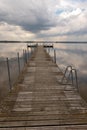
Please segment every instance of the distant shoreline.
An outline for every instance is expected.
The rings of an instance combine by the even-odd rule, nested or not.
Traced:
[[[87,41],[11,41],[3,40],[5,41],[0,41],[0,43],[78,43],[76,44],[80,43],[78,44],[82,43],[87,44]]]

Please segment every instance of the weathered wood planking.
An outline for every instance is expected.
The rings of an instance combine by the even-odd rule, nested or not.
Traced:
[[[74,86],[60,84],[60,81],[63,75],[58,66],[53,62],[51,58],[46,52],[42,46],[38,46],[37,50],[36,51],[32,56],[32,57],[28,63],[26,70],[22,76],[22,81],[18,83],[18,85],[12,91],[4,100],[1,104],[0,111],[0,130],[86,130],[87,128],[87,105],[83,99],[82,99]]]

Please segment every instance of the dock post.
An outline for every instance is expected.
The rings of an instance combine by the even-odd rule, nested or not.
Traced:
[[[56,64],[56,50],[54,48],[54,61]]]
[[[24,65],[25,63],[25,57],[24,48],[23,50],[23,55]]]
[[[27,54],[25,49],[24,51],[24,56],[25,62],[27,65]]]
[[[78,84],[78,78],[76,69],[72,69],[75,71],[76,83],[77,91],[79,91]]]
[[[7,64],[8,76],[9,82],[10,92],[12,87],[11,82],[11,78],[9,65],[9,59],[7,57],[6,62],[7,60]]]
[[[29,54],[29,50],[27,46],[27,53],[28,57],[27,55],[28,59],[29,60],[30,55]]]
[[[74,85],[73,80],[74,80],[73,77],[73,71],[71,66],[71,75],[72,85]]]
[[[18,63],[19,75],[20,73],[20,62],[19,51],[17,54],[18,59]]]

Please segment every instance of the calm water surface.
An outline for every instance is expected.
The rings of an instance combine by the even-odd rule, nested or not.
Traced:
[[[55,44],[57,55],[57,62],[60,67],[64,70],[65,70],[65,68],[67,65],[71,65],[75,67],[77,70],[78,75],[79,89],[81,95],[87,102],[87,44]]]
[[[2,58],[2,59],[7,57],[11,58],[16,57],[17,53],[19,52],[21,56],[23,53],[23,49],[26,49],[27,44],[23,43],[0,43],[0,58]]]
[[[57,63],[62,70],[65,70],[65,68],[67,65],[71,65],[75,67],[76,68],[78,73],[79,89],[81,94],[87,102],[87,44],[72,44],[70,43],[66,44],[62,44],[56,43],[55,45],[54,43],[54,47],[56,48],[57,59]],[[13,43],[12,44],[10,43],[5,43],[7,44],[0,43],[0,60],[2,60],[7,57],[12,58],[12,57],[16,57],[18,51],[19,53],[20,51],[20,55],[24,54],[23,53],[23,49],[27,48],[26,47],[26,44],[22,43],[17,44]]]

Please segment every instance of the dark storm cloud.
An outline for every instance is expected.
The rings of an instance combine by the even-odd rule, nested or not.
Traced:
[[[17,25],[22,27],[25,30],[33,32],[38,32],[42,30],[47,30],[53,26],[55,26],[55,22],[53,21],[52,17],[49,13],[48,8],[47,8],[45,3],[43,2],[33,0],[29,1],[32,3],[28,3],[30,2],[26,0],[24,2],[23,0],[20,2],[16,1],[12,3],[12,1],[11,0],[7,0],[9,4],[5,3],[6,4],[7,8],[5,10],[5,7],[2,7],[0,10],[0,21],[3,22],[7,22],[9,24]],[[5,2],[5,0],[3,1]],[[16,5],[17,3],[17,7]]]
[[[51,27],[56,26],[52,23],[51,23],[49,19],[45,19],[42,17],[37,17],[37,21],[35,23],[31,23],[25,22],[24,23],[20,22],[19,24],[21,27],[27,31],[30,31],[36,33],[34,32],[38,32],[42,30],[49,30]]]

